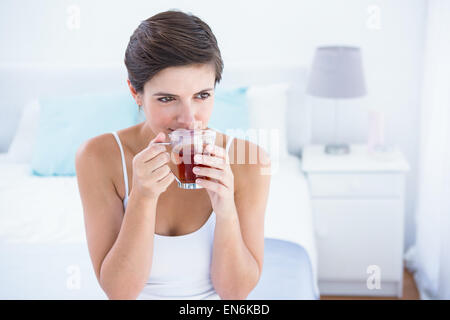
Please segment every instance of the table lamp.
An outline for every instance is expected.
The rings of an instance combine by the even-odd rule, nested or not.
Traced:
[[[343,46],[323,46],[316,49],[306,91],[310,95],[318,97],[334,99],[334,143],[325,145],[325,152],[329,154],[346,154],[350,152],[350,148],[348,144],[340,142],[338,136],[337,105],[338,99],[344,99],[361,97],[366,94],[366,89],[362,64],[361,50],[357,47]]]

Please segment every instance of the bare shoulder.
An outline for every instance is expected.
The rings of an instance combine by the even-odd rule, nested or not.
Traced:
[[[234,165],[239,165],[239,168],[244,168],[248,169],[251,167],[270,167],[270,156],[263,148],[256,144],[247,140],[236,138],[234,138],[230,146],[229,153],[230,158],[230,162]]]
[[[122,176],[122,167],[120,150],[113,134],[109,133],[105,133],[91,138],[82,143],[77,150],[75,158],[75,167],[77,176],[81,173],[88,175],[96,176],[98,180],[102,180],[104,184],[109,184],[119,198],[123,198],[122,191],[118,185],[118,183],[124,183],[120,179]]]
[[[112,167],[118,155],[120,162],[120,157],[118,147],[114,148],[115,139],[112,134],[104,134],[89,139],[80,145],[77,150],[75,162],[78,186],[83,210],[87,241],[92,263],[98,280],[100,283],[100,271],[102,263],[106,255],[109,251],[117,238],[122,222],[124,211],[123,204],[115,186],[113,176],[114,172]]]
[[[270,180],[271,163],[269,154],[261,147],[254,143],[244,139],[234,138],[234,139],[230,146],[229,152],[230,164],[235,180],[235,191],[241,191],[245,189],[250,185],[257,183],[267,184]]]
[[[114,136],[110,133],[106,133],[98,136],[93,137],[87,140],[80,145],[77,150],[75,159],[76,161],[76,165],[88,164],[89,162],[90,165],[101,164],[104,169],[111,169],[113,164],[111,163],[111,159],[117,158],[115,154],[121,152],[115,148],[114,149],[114,144],[116,144]]]
[[[108,132],[91,138],[82,143],[77,150],[76,159],[80,156],[90,157],[94,157],[106,164],[117,165],[117,161],[111,163],[111,160],[116,159],[121,159],[120,152],[116,139],[112,133]],[[136,133],[142,124],[140,124],[116,131],[118,135],[124,151],[128,150],[129,145],[128,142],[136,140]]]
[[[230,167],[233,173],[235,184],[235,193],[244,190],[247,186],[251,185],[250,181],[267,185],[270,180],[271,163],[269,154],[260,146],[247,140],[230,136],[215,130],[216,132],[216,141],[218,145],[225,149],[228,142],[232,139],[228,152]]]

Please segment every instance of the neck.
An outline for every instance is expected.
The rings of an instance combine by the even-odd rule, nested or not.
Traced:
[[[146,121],[145,121],[138,125],[137,137],[136,138],[137,150],[141,150],[147,147],[151,140],[153,140],[156,136],[156,135],[148,125]]]

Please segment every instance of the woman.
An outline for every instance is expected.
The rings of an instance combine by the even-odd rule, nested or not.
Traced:
[[[158,14],[142,22],[130,38],[124,60],[128,71],[128,86],[135,101],[145,111],[146,121],[132,127],[88,139],[76,153],[76,169],[79,189],[83,207],[88,247],[95,272],[100,285],[110,299],[245,299],[259,281],[263,264],[264,236],[264,215],[271,176],[260,173],[262,169],[270,169],[269,157],[261,149],[245,140],[233,139],[219,132],[209,157],[204,155],[199,163],[209,166],[195,173],[210,178],[198,182],[204,189],[188,190],[179,188],[170,169],[171,163],[166,147],[154,143],[167,141],[167,134],[178,128],[193,128],[196,123],[205,129],[213,109],[215,84],[220,81],[223,65],[216,39],[208,25],[195,16],[177,11],[166,11]],[[258,152],[258,163],[250,163],[248,153],[255,146]],[[235,154],[239,143],[244,144],[245,156]],[[244,160],[234,164],[239,155]]]

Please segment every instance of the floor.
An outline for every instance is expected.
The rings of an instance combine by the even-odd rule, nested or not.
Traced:
[[[405,269],[404,271],[403,288],[403,294],[402,298],[394,297],[375,297],[353,296],[321,296],[320,299],[323,300],[419,300],[420,296],[415,283],[413,276],[410,272]]]

